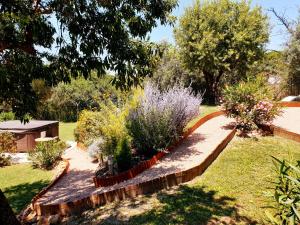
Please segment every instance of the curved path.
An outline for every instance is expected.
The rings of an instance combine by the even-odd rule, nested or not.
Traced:
[[[131,179],[112,186],[106,187],[95,188],[92,180],[93,172],[96,168],[96,164],[94,164],[89,160],[86,152],[76,149],[68,151],[65,157],[69,158],[70,164],[70,171],[61,180],[39,199],[37,200],[36,204],[48,207],[55,207],[60,204],[69,203],[76,204],[73,202],[78,202],[82,199],[86,199],[90,196],[98,196],[103,193],[107,193],[114,190],[120,190],[135,184],[139,184],[172,174],[190,169],[202,164],[207,164],[206,159],[211,156],[218,147],[232,132],[233,128],[234,127],[229,125],[234,121],[224,116],[218,116],[206,122],[198,128],[189,136],[184,140],[182,144],[175,148],[171,153],[166,156],[155,165],[142,173]],[[50,214],[49,212],[54,210],[48,210],[46,214]],[[41,210],[38,214],[44,214]]]
[[[300,107],[292,107],[288,108],[284,108],[281,116],[276,118],[273,123],[275,127],[276,126],[279,127],[291,132],[298,134],[300,134]]]

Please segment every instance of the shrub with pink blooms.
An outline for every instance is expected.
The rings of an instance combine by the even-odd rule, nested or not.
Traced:
[[[260,125],[265,124],[270,124],[275,117],[280,114],[280,108],[278,104],[272,100],[273,98],[273,94],[272,90],[268,85],[265,78],[261,76],[253,78],[250,78],[246,81],[240,82],[239,84],[232,86],[227,86],[224,91],[222,100],[223,104],[223,109],[226,110],[227,116],[231,117],[236,119],[237,124],[237,128],[244,132],[248,132],[252,130],[258,129]]]

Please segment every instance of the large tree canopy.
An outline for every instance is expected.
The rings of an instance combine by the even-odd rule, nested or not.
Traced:
[[[268,40],[268,28],[267,17],[262,13],[261,8],[257,7],[251,8],[249,1],[244,0],[240,1],[226,0],[213,0],[209,1],[196,1],[194,5],[186,10],[180,21],[179,25],[175,31],[176,40],[181,52],[181,55],[186,66],[191,70],[197,72],[199,76],[203,76],[206,82],[206,96],[211,104],[215,102],[219,84],[224,75],[237,76],[244,76],[251,65],[262,57],[264,49],[264,45]]]
[[[101,74],[108,70],[115,72],[114,83],[122,87],[138,84],[140,78],[149,74],[154,63],[153,56],[156,50],[151,43],[146,40],[147,35],[158,23],[165,24],[172,23],[171,11],[177,4],[177,0],[162,0],[156,1],[146,0],[13,0],[1,0],[0,5],[1,10],[0,25],[0,59],[1,63],[0,72],[0,101],[9,102],[19,117],[35,109],[34,105],[35,101],[34,93],[31,87],[31,80],[43,78],[50,84],[69,79],[71,75],[81,74],[87,77],[92,69]]]

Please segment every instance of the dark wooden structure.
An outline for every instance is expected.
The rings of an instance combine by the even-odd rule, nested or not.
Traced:
[[[59,122],[57,121],[32,120],[30,122],[26,123],[22,123],[18,120],[12,120],[10,121],[1,122],[0,125],[0,132],[6,131],[14,134],[16,139],[17,145],[17,151],[20,152],[24,152],[32,150],[34,148],[36,144],[35,139],[42,137],[58,137],[59,135]]]

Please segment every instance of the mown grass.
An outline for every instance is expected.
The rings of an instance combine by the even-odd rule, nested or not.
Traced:
[[[17,213],[30,203],[31,199],[44,187],[48,185],[51,180],[53,176],[53,171],[48,171],[39,169],[35,169],[29,164],[19,164],[10,166],[0,168],[0,188],[4,193],[14,211]]]
[[[149,225],[184,224],[192,225],[207,224],[212,221],[217,221],[224,220],[228,221],[233,220],[237,224],[269,224],[266,219],[265,212],[269,206],[273,205],[273,201],[270,195],[273,192],[268,188],[272,187],[271,181],[276,177],[275,168],[271,156],[292,161],[300,158],[300,144],[295,142],[276,137],[262,137],[257,139],[247,139],[235,138],[206,171],[205,173],[192,181],[177,188],[173,188],[168,191],[163,191],[153,195],[140,197],[136,199],[123,201],[122,204],[118,203],[106,205],[95,210],[91,210],[84,213],[80,216],[70,218],[67,224],[145,224]]]
[[[64,122],[60,122],[59,125],[59,136],[61,140],[66,141],[72,141],[76,140],[74,138],[74,131],[76,127],[77,123],[75,122],[70,122],[66,123]]]
[[[201,105],[200,108],[200,115],[194,119],[189,122],[185,129],[186,130],[191,127],[201,118],[209,114],[217,111],[221,109],[217,106],[203,105]]]

